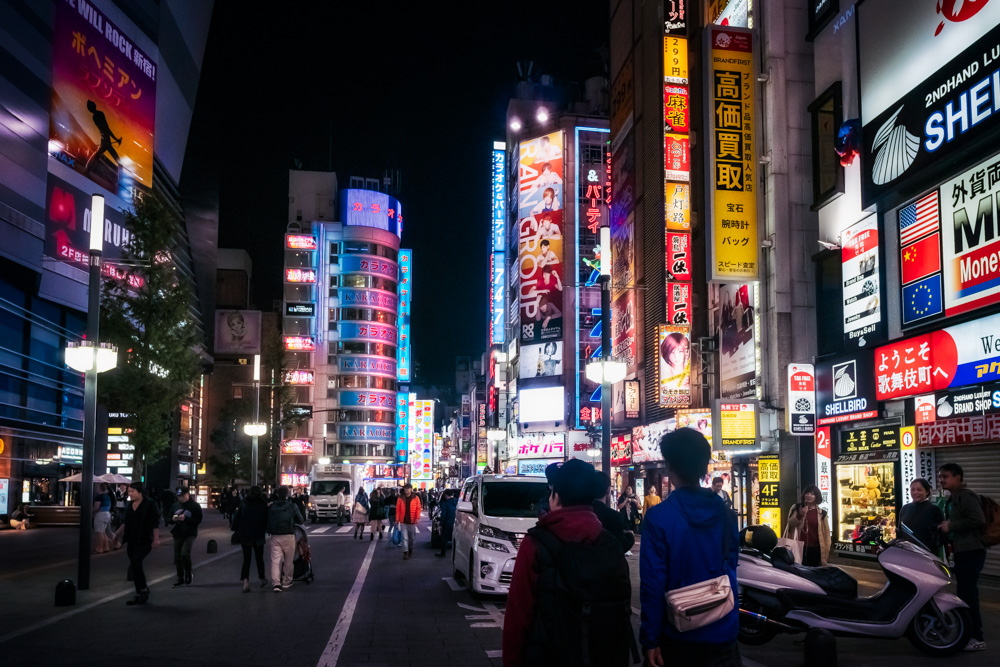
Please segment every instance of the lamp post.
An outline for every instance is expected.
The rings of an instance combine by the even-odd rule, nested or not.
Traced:
[[[256,486],[258,479],[258,437],[266,431],[266,427],[262,430],[258,427],[262,426],[259,422],[260,378],[260,354],[254,355],[253,381],[255,390],[254,407],[254,419],[253,423],[244,427],[245,432],[252,437],[251,476],[251,486]],[[275,463],[280,470],[280,460]],[[250,431],[247,427],[253,427]]]
[[[94,193],[91,204],[89,257],[88,308],[86,340],[80,343],[68,343],[65,352],[66,364],[77,371],[85,373],[85,399],[83,421],[83,438],[78,555],[78,590],[88,590],[90,581],[90,555],[91,551],[94,471],[96,432],[97,384],[98,373],[114,368],[117,364],[117,352],[113,346],[99,344],[100,279],[102,262],[104,217],[104,197]]]

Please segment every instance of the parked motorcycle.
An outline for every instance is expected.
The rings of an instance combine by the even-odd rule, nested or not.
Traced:
[[[876,545],[878,561],[887,579],[885,586],[871,597],[858,596],[856,580],[838,567],[807,567],[795,564],[789,549],[777,546],[768,553],[750,548],[741,551],[737,574],[740,605],[739,641],[749,645],[762,645],[781,633],[797,633],[818,627],[844,636],[895,639],[905,635],[916,648],[929,655],[943,657],[961,651],[969,641],[972,625],[969,609],[959,598],[945,589],[953,581],[950,569],[919,541],[905,525],[900,524],[899,529],[911,539],[883,542],[878,526],[869,527],[855,542]]]

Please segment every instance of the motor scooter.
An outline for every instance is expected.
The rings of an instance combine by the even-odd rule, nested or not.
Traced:
[[[915,537],[904,524],[898,526],[909,539],[883,542],[878,525],[869,527],[855,542],[876,545],[878,562],[888,580],[883,588],[872,596],[858,596],[856,580],[838,567],[806,567],[795,563],[789,548],[777,546],[769,554],[750,548],[741,549],[737,574],[740,605],[739,641],[749,645],[762,645],[781,633],[801,633],[813,628],[822,628],[839,635],[871,638],[896,639],[905,635],[916,648],[929,655],[943,657],[961,651],[969,641],[972,629],[971,615],[966,604],[945,588],[953,581],[949,568]]]

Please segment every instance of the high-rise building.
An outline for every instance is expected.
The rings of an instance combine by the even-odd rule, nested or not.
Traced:
[[[289,187],[289,223],[285,240],[283,331],[288,368],[303,371],[303,381],[296,386],[297,400],[311,417],[283,438],[281,467],[286,474],[305,473],[314,459],[378,464],[383,472],[407,461],[407,446],[397,447],[397,392],[410,381],[409,320],[413,260],[410,251],[399,247],[404,222],[401,204],[393,195],[377,190],[381,182],[371,179],[354,184],[377,188],[353,187],[337,191],[336,173],[291,171]]]

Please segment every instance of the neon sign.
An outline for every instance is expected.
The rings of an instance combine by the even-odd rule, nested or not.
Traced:
[[[284,339],[285,349],[291,351],[311,351],[315,350],[315,343],[312,337],[306,336],[285,336]]]
[[[399,292],[398,309],[398,334],[399,338],[397,353],[397,380],[401,382],[410,381],[411,354],[410,345],[411,290],[412,268],[412,250],[402,249],[399,252],[399,277],[398,288]]]
[[[285,281],[291,283],[315,283],[317,279],[317,272],[313,269],[290,268],[286,268],[286,274]]]
[[[297,439],[291,439],[282,441],[281,450],[281,454],[302,455],[308,455],[313,453],[313,446],[311,440]]]
[[[315,372],[312,370],[290,370],[285,372],[285,382],[292,385],[310,386],[314,384],[315,378]]]
[[[318,248],[316,237],[311,235],[286,235],[286,247],[290,249],[303,250],[315,250]]]
[[[494,142],[492,182],[492,224],[493,252],[503,252],[505,248],[506,190],[506,161],[505,144],[501,142]]]

